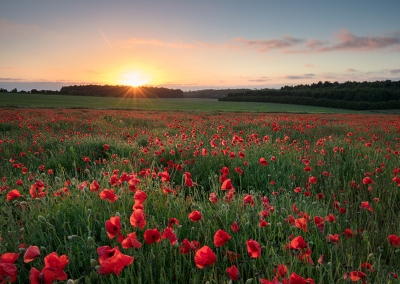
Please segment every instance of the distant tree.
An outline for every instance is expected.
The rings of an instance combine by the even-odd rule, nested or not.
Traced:
[[[13,93],[17,93],[17,91],[18,93],[17,88],[12,89],[10,92]]]
[[[37,89],[32,89],[31,92],[31,94],[37,94],[38,93]]]
[[[8,93],[8,90],[4,88],[0,88],[0,92],[4,93]]]

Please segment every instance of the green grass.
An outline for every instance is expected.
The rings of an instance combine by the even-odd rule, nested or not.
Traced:
[[[122,109],[145,110],[174,111],[182,111],[233,112],[275,112],[279,113],[283,112],[294,113],[358,113],[362,114],[381,113],[400,113],[400,110],[378,111],[357,111],[320,107],[296,105],[267,103],[247,102],[224,102],[213,99],[155,99],[133,98],[119,98],[76,96],[33,94],[22,94],[0,93],[0,107],[9,107],[50,108],[83,108],[106,109]]]

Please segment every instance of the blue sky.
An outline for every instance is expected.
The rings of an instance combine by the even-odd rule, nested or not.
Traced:
[[[248,87],[252,88],[279,87],[283,85],[309,84],[320,81],[353,81],[400,80],[400,1],[211,1],[22,1],[1,1],[0,6],[0,87],[10,89],[14,87],[27,90],[34,88],[45,89],[59,89],[62,85],[81,84],[146,84],[186,89]]]

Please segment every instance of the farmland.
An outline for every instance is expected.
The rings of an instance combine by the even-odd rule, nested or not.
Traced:
[[[400,256],[400,184],[399,145],[400,118],[396,115],[360,112],[324,113],[323,108],[297,107],[291,111],[308,113],[279,113],[279,105],[223,102],[226,107],[204,100],[206,112],[192,100],[166,100],[156,106],[153,99],[145,101],[109,98],[83,98],[62,101],[62,96],[43,95],[34,101],[18,100],[19,94],[1,101],[0,120],[0,184],[1,188],[0,275],[11,282],[32,283],[73,280],[79,283],[271,283],[398,283]],[[87,105],[89,99],[98,109],[78,109]],[[148,103],[149,108],[139,107],[135,110],[134,102]],[[266,113],[268,107],[275,107],[276,113]]]
[[[122,98],[100,97],[60,95],[42,94],[10,93],[0,93],[0,107],[9,107],[46,108],[83,108],[106,109],[156,110],[159,111],[180,111],[231,112],[267,112],[312,113],[350,113],[367,114],[380,113],[399,114],[400,110],[359,111],[321,107],[270,103],[248,102],[241,102],[219,101],[216,99],[186,98],[182,99],[158,99],[136,98],[128,97]]]

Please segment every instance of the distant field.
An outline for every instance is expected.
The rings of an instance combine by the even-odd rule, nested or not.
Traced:
[[[154,99],[132,98],[87,97],[83,96],[67,96],[59,95],[0,93],[0,107],[61,108],[82,108],[105,109],[123,109],[146,110],[175,111],[208,111],[215,112],[219,111],[240,112],[278,112],[301,113],[361,113],[359,114],[383,113],[400,114],[400,110],[372,111],[354,111],[350,110],[298,105],[249,102],[222,102],[215,99]]]

